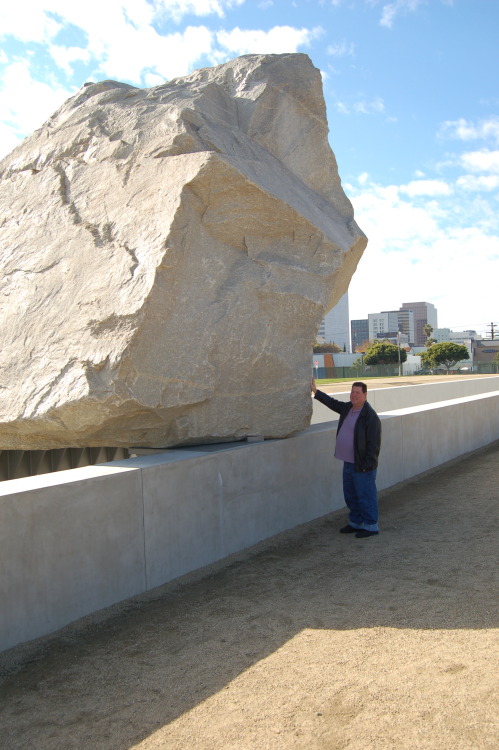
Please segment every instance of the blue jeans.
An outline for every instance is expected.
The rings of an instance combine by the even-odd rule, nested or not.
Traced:
[[[343,489],[345,502],[349,510],[349,524],[355,528],[364,529],[371,531],[378,531],[378,505],[376,484],[375,483],[377,470],[366,472],[356,472],[354,463],[344,462],[343,471]]]

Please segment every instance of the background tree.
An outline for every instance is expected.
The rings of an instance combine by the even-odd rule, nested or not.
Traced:
[[[421,361],[426,367],[433,368],[444,365],[448,373],[460,360],[469,360],[469,353],[467,347],[461,344],[457,344],[452,342],[442,342],[433,344],[427,351],[420,353]]]
[[[499,369],[499,352],[494,356],[493,363],[494,363],[496,367],[496,372],[498,367]]]
[[[363,371],[363,362],[361,356],[352,363],[352,367],[356,370],[357,374],[358,374]]]
[[[364,340],[361,344],[356,346],[355,349],[355,353],[365,353],[370,347],[374,342],[368,339]]]
[[[313,353],[337,353],[342,351],[340,347],[333,342],[318,344],[320,343],[316,342],[313,347]]]
[[[436,343],[436,339],[432,338],[431,333],[432,335],[434,328],[433,330],[432,326],[428,323],[424,325],[423,330],[426,336],[425,347],[429,348],[431,346],[435,343]]]
[[[364,357],[364,365],[377,365],[394,364],[399,362],[399,351],[400,353],[400,362],[402,363],[406,361],[407,357],[406,351],[387,341],[378,340],[373,342],[367,351]]]

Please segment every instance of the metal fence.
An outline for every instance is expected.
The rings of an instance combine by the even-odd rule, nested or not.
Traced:
[[[351,367],[314,367],[314,376],[318,379],[334,379],[343,378],[359,380],[375,377],[390,377],[398,375],[398,365],[379,365],[361,368]]]
[[[480,374],[499,374],[499,365],[492,362],[488,363],[478,363],[474,365],[473,371]]]
[[[348,379],[359,380],[382,377],[395,377],[399,375],[398,364],[393,365],[385,365],[367,366],[363,368],[349,367],[313,367],[313,374],[316,379]],[[473,369],[466,369],[457,368],[450,371],[451,374],[471,375],[476,374],[499,374],[499,366],[493,363],[479,363],[474,365]],[[422,368],[409,371],[403,372],[404,375],[444,375],[448,373],[445,369],[431,370]]]

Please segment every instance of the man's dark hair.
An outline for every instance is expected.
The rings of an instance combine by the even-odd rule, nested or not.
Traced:
[[[367,385],[363,382],[357,381],[352,384],[352,387],[359,387],[361,388],[363,393],[367,393]]]

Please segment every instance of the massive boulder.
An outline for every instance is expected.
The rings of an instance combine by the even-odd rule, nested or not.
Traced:
[[[73,446],[168,446],[242,439],[256,433],[272,439],[287,436],[308,426],[310,418],[311,345],[325,312],[344,294],[367,241],[354,221],[352,206],[342,190],[334,155],[330,148],[320,73],[305,54],[250,55],[144,90],[110,80],[85,86],[0,163],[0,296],[1,302],[0,449],[46,449]]]

